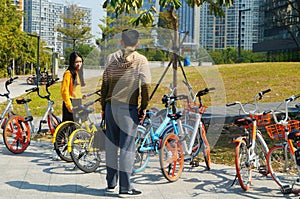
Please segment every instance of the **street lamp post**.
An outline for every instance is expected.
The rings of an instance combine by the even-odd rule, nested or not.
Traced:
[[[36,37],[37,39],[37,64],[36,71],[37,79],[39,79],[40,69],[40,36],[38,35],[36,35],[28,33],[26,34],[32,37]]]
[[[241,59],[241,18],[242,12],[249,11],[250,11],[250,8],[247,9],[239,10],[239,14],[238,18],[239,16],[238,21],[239,19],[238,24],[238,58],[240,63]]]
[[[51,71],[52,73],[52,77],[53,79],[57,78],[58,74],[58,54],[59,53],[55,52],[55,47],[53,46],[48,46],[44,47],[47,48],[51,50],[52,60],[52,67]]]

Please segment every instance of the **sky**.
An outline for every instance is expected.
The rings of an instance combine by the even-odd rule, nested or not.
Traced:
[[[52,2],[61,3],[65,5],[72,4],[77,4],[80,6],[90,8],[92,9],[92,34],[96,36],[96,38],[100,38],[101,37],[100,32],[100,28],[99,30],[98,24],[100,24],[100,19],[103,19],[106,15],[105,11],[101,8],[103,7],[99,5],[103,3],[103,0],[51,0]]]

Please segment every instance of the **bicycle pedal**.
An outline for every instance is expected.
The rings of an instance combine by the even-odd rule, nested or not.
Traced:
[[[49,129],[41,129],[40,132],[41,133],[44,135],[49,132]]]
[[[259,173],[264,174],[262,175],[267,175],[267,167],[265,166],[260,166],[258,169]]]
[[[283,185],[285,186],[281,186],[281,192],[284,194],[288,194],[292,193],[292,188],[288,185]]]
[[[190,164],[192,167],[198,167],[199,166],[199,162],[197,161],[191,161]]]

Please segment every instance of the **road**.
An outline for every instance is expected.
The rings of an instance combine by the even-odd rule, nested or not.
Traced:
[[[0,136],[0,167],[2,170],[0,181],[0,199],[29,199],[33,198],[54,199],[60,198],[95,199],[104,198],[106,199],[119,197],[117,193],[107,194],[105,191],[106,183],[105,179],[106,173],[104,155],[98,171],[92,173],[84,173],[79,170],[74,170],[74,164],[56,160],[52,160],[51,156],[52,152],[52,145],[48,143],[38,142],[31,141],[31,144],[23,154],[12,154],[6,148]],[[294,194],[284,195],[280,192],[279,188],[269,175],[263,176],[255,171],[253,174],[253,182],[249,191],[243,191],[239,185],[237,180],[234,184],[235,172],[235,168],[223,165],[213,164],[210,171],[206,170],[202,161],[199,167],[194,168],[185,163],[184,171],[178,181],[170,183],[164,178],[160,170],[158,155],[151,157],[149,165],[144,172],[136,173],[132,178],[135,188],[143,191],[143,195],[135,198],[152,199],[152,198],[161,199],[187,199],[192,198],[196,199],[200,198],[207,199],[270,199],[285,198],[289,199],[300,198]]]
[[[11,93],[10,97],[13,98],[15,98],[25,93],[26,93],[25,90],[30,88],[34,86],[35,85],[28,85],[26,82],[26,80],[28,76],[18,76],[20,77],[16,80],[8,87]],[[102,75],[102,71],[100,70],[89,69],[85,69],[84,72],[84,78],[86,79],[94,77],[99,77]],[[4,79],[0,79],[0,93],[2,94],[7,92],[5,89],[5,81],[8,79],[2,78]],[[65,69],[59,69],[58,72],[58,77],[60,80],[61,82]],[[6,101],[6,98],[2,97],[0,97],[0,103],[2,103]]]

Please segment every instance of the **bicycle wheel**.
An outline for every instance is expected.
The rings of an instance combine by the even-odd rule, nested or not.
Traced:
[[[172,133],[170,134],[166,134],[162,142],[160,151],[159,155],[161,170],[164,176],[168,181],[172,182],[178,180],[182,172],[184,163],[184,155],[183,151],[182,146],[177,135],[176,135]]]
[[[181,144],[182,142],[184,153],[186,153],[189,147],[190,147],[191,139],[193,134],[193,130],[194,130],[192,126],[186,124],[182,124],[182,129],[183,131],[179,137]],[[199,153],[201,149],[200,143],[200,138],[201,136],[199,131],[196,132],[196,137],[192,146],[192,150],[191,154],[185,154],[185,156],[184,161],[189,161],[198,156]],[[166,136],[168,134],[175,133],[174,130],[174,128],[172,124],[169,124],[165,129],[162,134],[162,137]]]
[[[269,150],[267,145],[264,140],[260,131],[258,129],[257,133],[257,137],[255,146],[254,150],[256,155],[255,160],[254,166],[255,164],[255,166],[261,174],[266,175],[270,172],[268,172],[267,161],[266,157],[267,155]]]
[[[61,122],[61,121],[57,116],[52,113],[50,113],[47,118],[48,124],[49,129],[52,135],[54,134],[56,128]]]
[[[251,164],[249,160],[249,155],[246,143],[244,140],[240,140],[242,141],[237,142],[235,150],[235,160],[236,172],[240,185],[245,191],[249,190],[251,183],[252,177],[252,173]]]
[[[59,157],[63,160],[67,162],[71,162],[73,161],[68,150],[68,143],[69,137],[73,131],[82,127],[78,124],[74,122],[70,121],[66,121],[58,125],[58,126],[55,131],[54,136],[53,142],[54,146],[54,149]]]
[[[272,177],[275,182],[280,186],[281,190],[281,192],[285,194],[290,193],[299,193],[300,189],[299,184],[297,186],[297,180],[299,179],[297,167],[293,158],[293,154],[291,152],[289,148],[284,149],[284,146],[273,146],[269,151],[268,156],[267,154],[268,166],[269,170]]]
[[[141,152],[140,149],[141,147],[145,147],[150,146],[151,140],[149,131],[147,134],[146,128],[142,127],[139,126],[138,128],[137,135],[135,141],[136,150],[135,151],[135,159],[133,169],[133,173],[137,173],[142,171],[145,169],[149,162],[150,158],[150,152],[149,150]]]
[[[210,167],[211,163],[210,150],[210,146],[206,136],[206,129],[204,124],[202,122],[201,137],[201,146],[200,144],[204,157],[204,159],[207,169],[208,170],[212,169]]]
[[[77,129],[71,134],[70,139],[68,145],[70,152],[71,157],[76,166],[81,170],[87,173],[93,172],[99,167],[100,163],[100,149],[94,146],[94,135],[83,129]]]
[[[8,119],[4,128],[3,135],[3,140],[7,148],[7,149],[13,153],[18,154],[24,152],[29,145],[30,143],[30,128],[28,124],[22,116],[15,115]]]

